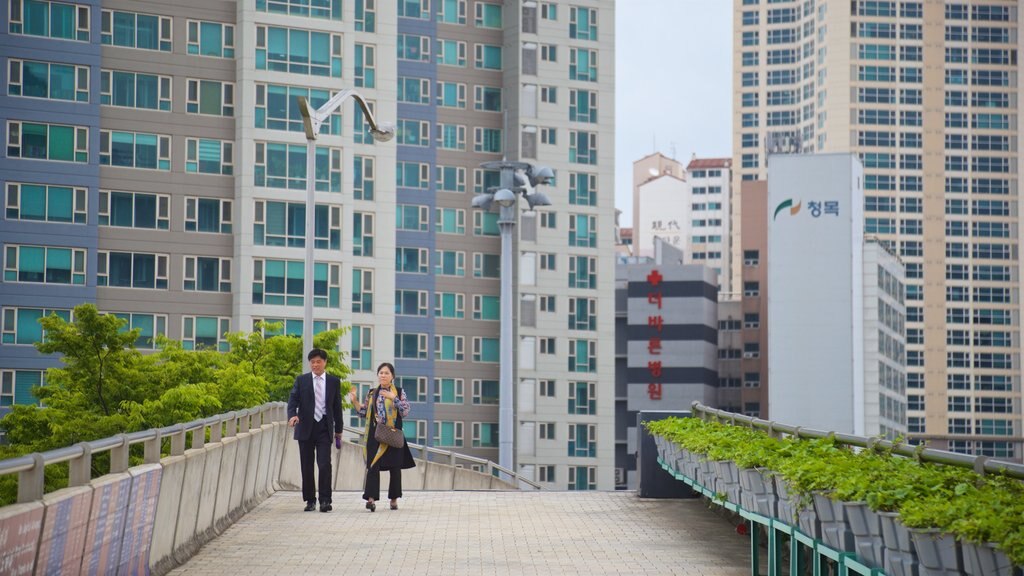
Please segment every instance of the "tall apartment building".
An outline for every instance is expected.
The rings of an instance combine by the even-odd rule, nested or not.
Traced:
[[[835,152],[856,152],[864,166],[864,233],[881,239],[903,259],[906,269],[908,431],[912,441],[963,452],[1018,459],[1022,458],[1020,341],[1018,177],[1018,2],[1004,1],[925,2],[808,0],[776,2],[736,0],[734,4],[734,169],[742,180],[766,178],[768,154]],[[737,214],[742,202],[733,202],[735,222]]]
[[[557,173],[550,210],[522,216],[516,235],[517,409],[517,442],[541,419],[549,436],[518,451],[517,464],[553,488],[612,488],[614,255],[597,247],[614,243],[613,149],[613,1],[584,0],[568,5],[553,2],[265,0],[240,2],[11,0],[0,33],[6,88],[0,96],[7,146],[0,162],[6,204],[0,232],[4,253],[0,404],[32,401],[29,389],[56,360],[40,357],[30,345],[41,336],[37,317],[88,301],[142,329],[139,347],[152,348],[151,336],[162,333],[191,347],[224,347],[227,330],[252,330],[258,320],[279,321],[290,335],[302,330],[306,177],[315,178],[314,330],[351,325],[341,344],[354,367],[353,381],[365,388],[374,383],[376,363],[392,360],[415,408],[405,430],[411,440],[498,460],[499,242],[495,215],[470,208],[473,194],[497,184],[497,174],[479,168],[483,161],[510,159],[548,165]],[[302,95],[318,106],[343,88],[355,88],[370,102],[377,120],[396,123],[398,136],[390,143],[374,143],[358,108],[347,102],[320,130],[313,175],[306,174],[306,142],[296,98]]]

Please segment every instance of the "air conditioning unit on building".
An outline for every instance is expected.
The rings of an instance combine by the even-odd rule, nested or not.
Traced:
[[[614,484],[617,486],[626,484],[626,478],[625,469],[622,467],[614,467]]]

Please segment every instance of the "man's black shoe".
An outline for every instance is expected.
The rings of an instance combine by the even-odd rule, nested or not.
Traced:
[[[304,511],[314,511],[316,507],[316,502],[314,501],[308,501],[305,506]]]
[[[329,512],[333,509],[331,503],[326,503],[328,504],[322,504],[320,507],[320,511],[325,513]]]

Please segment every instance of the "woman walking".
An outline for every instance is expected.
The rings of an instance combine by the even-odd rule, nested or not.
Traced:
[[[398,510],[398,498],[402,497],[401,470],[416,467],[407,442],[402,442],[402,448],[397,448],[378,441],[375,437],[377,426],[386,425],[401,431],[403,418],[408,416],[411,407],[404,391],[394,385],[395,369],[391,363],[384,362],[377,367],[378,386],[370,390],[364,402],[359,403],[355,389],[350,392],[350,399],[358,414],[367,420],[365,444],[366,473],[363,498],[366,502],[366,508],[372,512],[376,509],[376,501],[380,499],[380,470],[389,471],[390,479],[388,490],[391,510]]]

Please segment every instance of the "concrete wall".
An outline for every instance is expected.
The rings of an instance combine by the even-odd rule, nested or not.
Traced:
[[[72,574],[87,573],[120,575],[145,573],[162,574],[187,561],[204,545],[275,491],[300,489],[297,443],[284,422],[274,422],[209,443],[196,442],[189,451],[179,447],[181,453],[163,458],[159,463],[141,465],[97,478],[88,483],[47,494],[39,501],[0,507],[0,574]],[[404,490],[468,490],[517,489],[493,476],[445,464],[417,460],[417,467],[403,472]],[[345,440],[340,450],[334,451],[335,491],[361,491],[365,473],[362,446]],[[385,487],[389,477],[386,471],[380,480]],[[242,417],[243,429],[249,423]],[[205,434],[208,427],[194,434]]]

